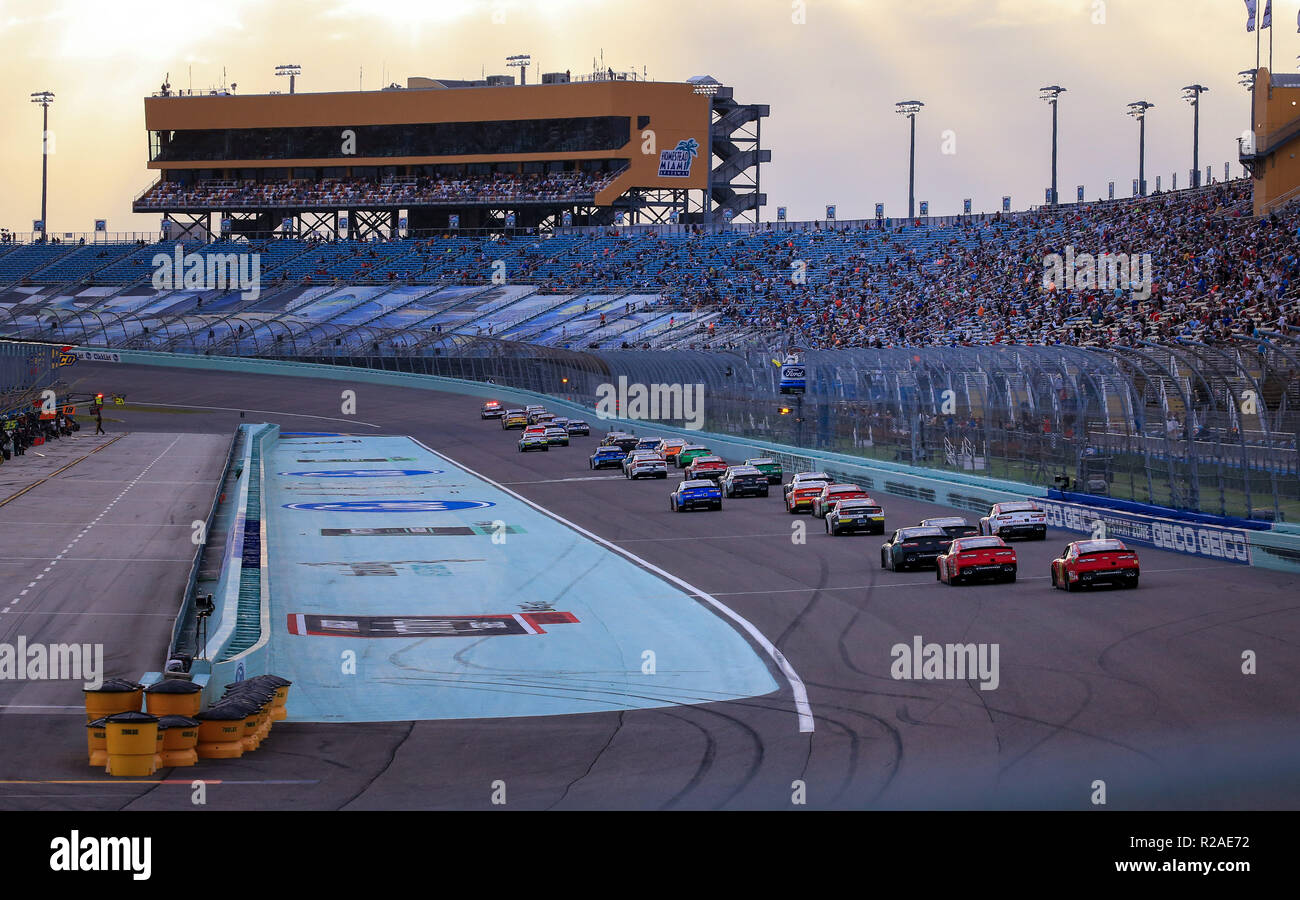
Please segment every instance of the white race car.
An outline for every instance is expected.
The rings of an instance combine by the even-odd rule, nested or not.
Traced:
[[[1014,501],[994,504],[991,509],[989,515],[979,520],[979,535],[994,536],[1005,538],[1024,537],[1045,541],[1046,536],[1046,515],[1042,507],[1031,501]]]

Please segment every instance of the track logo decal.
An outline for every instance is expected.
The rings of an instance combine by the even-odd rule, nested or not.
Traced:
[[[348,470],[316,471],[294,471],[278,472],[277,475],[312,478],[365,478],[404,477],[424,475],[436,475],[443,474],[445,470],[409,469],[346,469]]]
[[[403,500],[368,500],[283,504],[284,508],[297,510],[331,512],[372,513],[419,513],[459,511],[492,507],[496,504],[488,501],[430,500],[401,499]]]
[[[441,616],[364,616],[288,614],[287,631],[296,635],[331,636],[358,638],[425,637],[474,637],[545,634],[544,625],[575,624],[579,621],[573,613],[551,611],[508,614]]]

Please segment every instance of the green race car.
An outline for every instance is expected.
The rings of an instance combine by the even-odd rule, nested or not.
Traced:
[[[783,478],[783,470],[781,464],[770,458],[751,458],[744,461],[744,465],[755,467],[766,476],[769,484],[780,484]]]
[[[697,457],[712,455],[712,451],[708,448],[702,445],[687,445],[680,450],[674,457],[674,463],[678,469],[685,469]]]

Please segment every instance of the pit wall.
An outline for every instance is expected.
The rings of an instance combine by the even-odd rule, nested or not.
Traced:
[[[1134,543],[1206,558],[1288,571],[1300,571],[1300,535],[1289,529],[1254,531],[1165,519],[1045,499],[1043,487],[956,472],[936,472],[902,464],[880,461],[653,423],[655,433],[704,443],[721,456],[733,459],[767,455],[781,462],[787,470],[825,470],[834,477],[858,483],[870,491],[943,504],[984,516],[995,502],[1032,498],[1047,508],[1050,524],[1080,534],[1094,534],[1098,519]],[[438,376],[298,362],[201,356],[132,350],[113,351],[115,363],[324,379],[348,383],[425,389],[526,404],[541,403],[553,412],[588,420],[595,427],[645,429],[647,422],[598,417],[593,409],[557,397],[521,389]],[[259,673],[250,668],[257,655],[245,659],[247,676]]]
[[[193,661],[192,672],[208,676],[205,691],[205,706],[221,698],[226,685],[255,675],[267,673],[266,656],[270,633],[269,608],[270,587],[267,572],[266,525],[260,497],[252,497],[250,489],[255,471],[264,484],[265,455],[279,435],[279,425],[241,425],[243,442],[234,464],[239,473],[235,488],[235,514],[224,549],[221,573],[213,593],[215,608],[208,620],[205,658]],[[261,531],[260,560],[245,559],[245,538],[251,526]],[[241,623],[244,631],[255,626],[259,632],[250,647],[230,656],[229,649],[238,636]],[[241,585],[246,583],[245,575],[256,575],[258,590],[255,596],[244,596],[241,609]]]

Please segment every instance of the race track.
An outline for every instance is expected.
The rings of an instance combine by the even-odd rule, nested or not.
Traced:
[[[805,688],[815,730],[802,730],[792,680],[750,639],[779,689],[746,699],[608,712],[511,718],[285,724],[252,756],[174,773],[184,784],[58,785],[49,782],[89,778],[78,723],[70,716],[23,716],[27,739],[0,743],[0,779],[29,783],[0,785],[0,806],[11,808],[184,808],[191,776],[223,780],[207,794],[210,809],[490,809],[494,781],[505,781],[508,808],[790,808],[800,785],[813,808],[1090,808],[1096,780],[1104,781],[1110,808],[1294,808],[1300,801],[1296,683],[1300,682],[1300,615],[1295,576],[1141,548],[1142,588],[1066,595],[1048,587],[1048,562],[1072,536],[1053,530],[1045,542],[1016,543],[1020,574],[1016,585],[949,587],[937,584],[932,571],[896,573],[879,569],[879,537],[827,537],[819,520],[786,515],[780,497],[728,500],[720,513],[672,514],[666,499],[674,480],[629,483],[612,470],[590,472],[585,461],[601,430],[546,453],[518,454],[513,433],[479,417],[476,397],[335,382],[79,363],[68,377],[72,389],[126,393],[130,408],[105,414],[109,431],[228,434],[239,422],[278,422],[284,430],[407,436],[708,595],[749,621],[777,649]],[[890,647],[918,636],[926,642],[996,643],[1001,675],[994,691],[966,681],[895,680]],[[881,498],[890,528],[954,510],[886,495]],[[105,644],[131,640],[128,621],[104,621]],[[341,415],[340,392],[357,390],[356,416]],[[1258,674],[1242,674],[1242,653],[1257,654]],[[104,591],[136,591],[144,587],[118,578]],[[795,522],[807,526],[805,540],[795,540]]]

